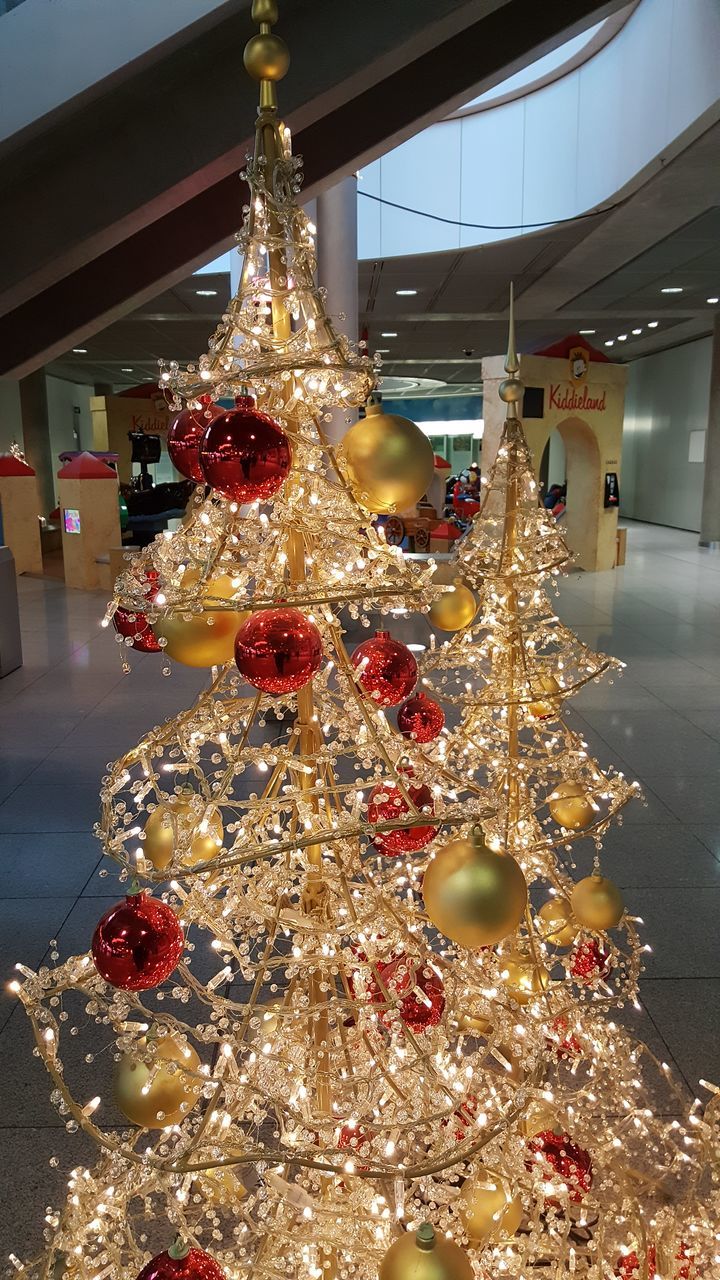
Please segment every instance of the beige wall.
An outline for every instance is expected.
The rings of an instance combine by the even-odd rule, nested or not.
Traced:
[[[586,378],[580,383],[572,383],[568,360],[538,356],[521,356],[519,376],[527,387],[544,387],[544,417],[523,421],[537,476],[545,447],[553,431],[558,429],[565,445],[568,486],[568,509],[564,519],[567,541],[579,567],[590,571],[613,568],[618,510],[603,508],[604,474],[609,470],[618,474],[622,493],[621,456],[625,389],[627,370],[625,366],[590,362]],[[506,412],[498,394],[499,383],[506,377],[503,356],[483,359],[484,401],[484,428],[482,466],[485,475],[495,459]],[[589,403],[584,407],[572,407],[578,401]]]

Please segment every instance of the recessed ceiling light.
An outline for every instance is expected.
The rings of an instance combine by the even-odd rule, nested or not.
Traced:
[[[73,348],[72,351],[76,354],[87,354],[87,349],[83,348]]]
[[[604,344],[608,347],[610,347],[614,345],[614,341],[615,340],[611,339],[610,340],[606,340]]]
[[[642,329],[640,326],[639,328],[635,328],[632,330],[632,334],[636,336],[640,335],[642,333]]]
[[[217,296],[218,291],[210,289],[200,289],[196,290],[196,296],[208,297]]]
[[[386,331],[388,332],[382,332],[381,335],[382,338],[395,338],[398,336],[397,332]]]
[[[596,333],[596,329],[581,329],[578,331],[580,335],[592,335]]]
[[[122,372],[127,373],[133,372],[133,368],[131,367],[125,367],[121,369]]]
[[[426,649],[426,645],[419,643],[411,643],[406,646],[410,651],[415,652],[424,652]]]
[[[622,335],[618,335],[617,341],[623,342],[627,340],[628,335],[626,334],[620,334]]]
[[[418,290],[414,289],[396,289],[396,296],[416,296]]]
[[[720,298],[716,297],[717,296],[713,296],[706,299],[708,304],[714,305],[720,302]]]
[[[660,290],[664,294],[675,294],[683,292],[683,287],[676,286],[672,287],[665,287]]]
[[[653,329],[658,327],[659,322],[655,321],[648,323],[648,328],[649,328]]]
[[[390,353],[390,349],[382,349],[378,348],[377,350],[376,348],[376,354],[388,354]]]

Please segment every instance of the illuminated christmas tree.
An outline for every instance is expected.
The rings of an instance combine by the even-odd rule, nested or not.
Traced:
[[[484,598],[478,622],[426,657],[421,689],[414,652],[382,629],[347,651],[345,628],[371,626],[372,618],[455,607],[463,594],[434,587],[432,562],[421,569],[386,544],[372,517],[421,497],[432,473],[431,446],[413,425],[375,413],[351,427],[338,452],[325,437],[329,409],[363,405],[375,381],[372,366],[333,328],[314,278],[313,228],[297,205],[298,165],[277,114],[275,84],[287,70],[287,49],[273,31],[275,0],[253,0],[260,31],[246,48],[246,67],[262,85],[238,289],[205,356],[189,368],[164,367],[160,378],[176,412],[168,437],[175,465],[199,484],[183,526],[139,555],[120,579],[108,613],[122,648],[213,670],[209,686],[190,709],[158,727],[116,763],[103,781],[98,833],[129,894],[100,920],[88,952],[24,976],[20,991],[67,1130],[87,1134],[102,1151],[96,1163],[72,1169],[65,1207],[47,1215],[47,1251],[35,1262],[12,1261],[20,1274],[86,1280],[207,1280],[291,1277],[334,1280],[468,1280],[473,1275],[643,1275],[651,1258],[671,1276],[711,1275],[712,1219],[707,1163],[714,1144],[712,1109],[675,1129],[646,1115],[644,1055],[602,1012],[636,988],[639,942],[619,903],[626,942],[608,941],[586,920],[558,856],[574,833],[545,825],[541,809],[565,779],[583,787],[583,796],[561,797],[598,835],[632,790],[620,777],[604,777],[555,719],[563,695],[604,666],[544,615],[539,581],[562,550],[531,499],[521,427],[511,419],[486,508],[463,547],[463,570]],[[538,886],[565,913],[535,913]],[[533,670],[521,679],[516,663],[521,634]],[[544,635],[560,636],[551,662]]]

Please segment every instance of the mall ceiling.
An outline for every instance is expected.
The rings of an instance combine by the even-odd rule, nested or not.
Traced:
[[[201,29],[130,65],[1,145],[0,181],[3,229],[0,241],[0,373],[20,377],[34,370],[170,288],[172,309],[185,310],[174,288],[195,268],[229,247],[239,221],[242,192],[237,176],[247,151],[257,92],[240,67],[240,52],[252,31],[249,0],[233,0]],[[284,5],[278,30],[289,42],[294,62],[283,88],[282,105],[305,163],[307,197],[365,164],[430,123],[625,5],[623,0],[419,0],[363,0],[361,7],[331,0],[292,0]],[[183,355],[188,348],[169,331],[161,349]]]
[[[720,124],[714,125],[610,214],[544,230],[534,235],[463,251],[363,262],[359,266],[360,321],[367,329],[371,350],[384,350],[384,372],[392,377],[436,379],[458,393],[479,385],[481,357],[503,351],[506,341],[508,281],[515,280],[519,349],[530,352],[578,330],[592,330],[587,339],[615,360],[624,361],[710,333],[720,289]],[[202,352],[229,295],[229,275],[194,275],[84,342],[81,354],[71,352],[52,362],[48,371],[72,380],[130,386],[156,376],[159,357],[191,360]],[[397,296],[398,289],[416,289],[415,296]]]

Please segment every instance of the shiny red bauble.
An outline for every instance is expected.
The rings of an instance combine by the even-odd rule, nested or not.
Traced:
[[[407,1028],[418,1034],[439,1024],[445,1005],[444,986],[440,977],[432,968],[403,954],[380,968],[380,977],[389,995],[402,997],[395,1008],[400,1019]],[[389,1020],[384,1014],[382,1019],[387,1025]]]
[[[598,943],[595,938],[587,938],[577,944],[571,956],[570,969],[572,976],[585,984],[590,984],[595,981],[608,977],[612,970],[612,965],[609,951]]]
[[[574,1203],[579,1203],[592,1186],[593,1178],[593,1168],[591,1158],[588,1152],[573,1141],[567,1133],[559,1134],[549,1129],[540,1132],[528,1141],[527,1146],[532,1154],[540,1157],[567,1186],[570,1198]],[[532,1169],[534,1162],[526,1162],[526,1168]]]
[[[185,477],[203,485],[207,482],[200,464],[200,444],[212,420],[225,412],[221,407],[212,403],[211,397],[204,396],[200,398],[201,407],[196,409],[187,408],[177,413],[172,419],[168,427],[167,442],[168,453],[175,468]]]
[[[460,1105],[454,1112],[452,1118],[447,1118],[442,1121],[443,1127],[447,1127],[450,1123],[454,1125],[454,1135],[456,1142],[464,1141],[469,1135],[470,1127],[475,1124],[479,1106],[479,1101],[476,1095],[469,1093]]]
[[[417,681],[417,664],[411,651],[403,644],[392,639],[387,631],[377,631],[375,636],[361,643],[353,652],[351,660],[356,672],[359,685],[366,694],[382,707],[398,705],[411,693]]]
[[[406,738],[421,744],[428,743],[438,737],[445,723],[444,713],[439,704],[430,698],[424,692],[419,692],[407,700],[399,709],[397,715],[397,722],[400,733]]]
[[[421,823],[411,826],[373,833],[373,843],[384,856],[395,857],[422,850],[437,835],[437,827]],[[371,791],[368,802],[368,822],[373,824],[402,819],[413,812],[396,784],[385,782],[376,785]],[[430,789],[426,784],[414,785],[408,780],[405,784],[405,789],[416,809],[431,816],[434,812],[434,802]]]
[[[353,1152],[357,1152],[370,1143],[370,1138],[360,1126],[348,1122],[341,1127],[337,1137],[337,1145],[339,1149]]]
[[[322,640],[318,627],[299,610],[291,607],[284,607],[259,611],[253,614],[240,626],[235,641],[235,660],[240,673],[254,687],[266,693],[282,694],[298,690],[308,683],[320,667],[322,660]]]
[[[170,1250],[162,1252],[150,1260],[138,1275],[137,1280],[226,1280],[225,1274],[215,1260],[203,1250],[196,1248],[189,1248],[186,1252],[173,1245]]]
[[[184,943],[183,933],[177,916],[170,906],[144,893],[127,895],[124,901],[113,906],[99,921],[92,938],[92,955],[97,970],[108,983],[123,990],[144,990],[154,987],[163,981],[172,973],[181,957]]]
[[[551,1038],[547,1039],[547,1049],[554,1050],[557,1060],[578,1061],[583,1055],[582,1046],[576,1035],[570,1030],[567,1018],[563,1015],[559,1015],[550,1023]]]
[[[205,432],[199,450],[200,465],[207,481],[215,490],[238,504],[268,499],[278,492],[289,474],[291,463],[291,451],[288,437],[272,418],[256,409],[251,396],[237,397],[235,409],[223,412],[210,423]]]
[[[639,1280],[640,1274],[640,1260],[636,1251],[632,1251],[618,1259],[613,1273],[622,1280]],[[656,1269],[656,1252],[655,1245],[651,1243],[647,1248],[646,1254],[647,1258],[647,1273],[650,1280],[654,1277]]]
[[[160,652],[161,648],[153,629],[144,613],[132,613],[122,608],[117,608],[113,616],[113,624],[116,631],[123,637],[132,639],[131,647],[135,650],[143,652]]]

